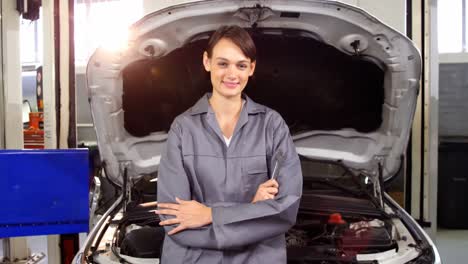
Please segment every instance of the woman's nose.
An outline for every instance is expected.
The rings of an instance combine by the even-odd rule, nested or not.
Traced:
[[[237,78],[236,77],[236,70],[235,65],[230,65],[227,69],[226,76],[231,79]]]

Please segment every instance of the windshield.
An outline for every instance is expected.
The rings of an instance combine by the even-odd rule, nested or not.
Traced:
[[[330,194],[343,193],[346,195],[358,197],[368,196],[373,185],[368,176],[352,170],[339,161],[328,161],[311,159],[307,157],[300,155],[301,164],[304,181],[304,191],[306,192],[310,191],[316,193],[316,192]]]

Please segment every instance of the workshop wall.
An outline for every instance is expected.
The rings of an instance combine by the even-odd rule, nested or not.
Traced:
[[[466,74],[468,71],[468,63],[447,63],[439,65],[439,128],[439,133],[440,137],[468,137],[468,75]]]

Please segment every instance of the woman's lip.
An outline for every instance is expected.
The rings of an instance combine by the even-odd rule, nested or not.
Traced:
[[[236,88],[238,84],[237,82],[224,82],[223,80],[223,83],[226,87],[231,88]]]

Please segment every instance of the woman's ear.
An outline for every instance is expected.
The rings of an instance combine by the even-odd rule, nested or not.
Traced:
[[[210,59],[208,57],[208,53],[205,51],[203,54],[203,63],[204,67],[207,72],[210,72]]]
[[[256,61],[252,62],[251,63],[251,69],[249,75],[250,76],[252,76],[255,70],[256,66]]]

